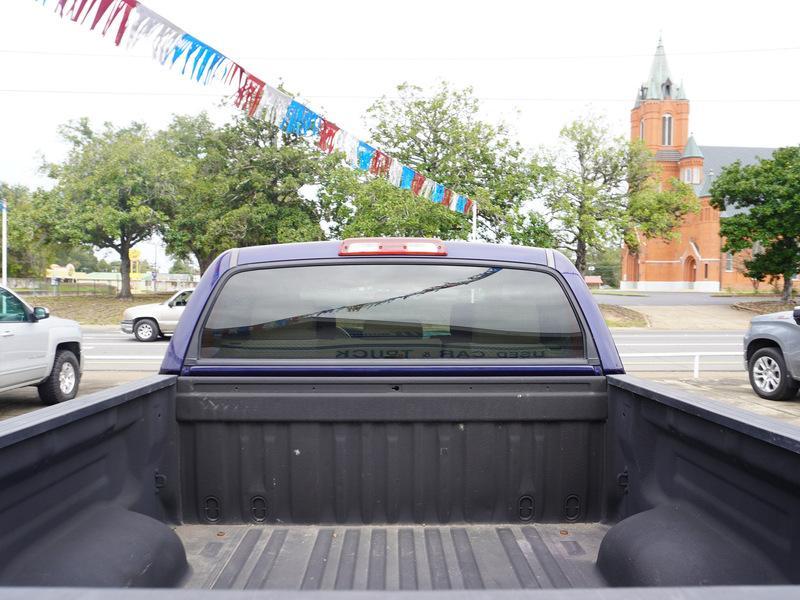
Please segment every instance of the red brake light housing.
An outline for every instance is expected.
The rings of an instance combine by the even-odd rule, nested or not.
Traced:
[[[440,239],[428,238],[384,237],[386,238],[349,238],[342,241],[339,250],[339,256],[367,256],[390,255],[439,256],[446,256],[447,252],[444,242]]]

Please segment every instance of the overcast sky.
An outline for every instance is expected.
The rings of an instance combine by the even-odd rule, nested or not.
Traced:
[[[281,81],[314,108],[346,129],[363,135],[366,130],[362,116],[366,107],[403,80],[427,86],[444,79],[458,86],[473,86],[488,118],[509,121],[523,144],[531,148],[554,143],[561,125],[587,112],[605,115],[614,129],[627,136],[630,110],[637,90],[646,77],[661,32],[674,81],[683,81],[691,106],[690,128],[700,145],[778,146],[800,144],[800,2],[792,0],[672,2],[570,1],[549,2],[408,0],[402,3],[317,0],[282,2],[247,0],[150,0],[146,4],[193,35],[220,50],[274,86]],[[47,183],[36,173],[40,155],[57,160],[65,151],[57,136],[57,125],[82,116],[122,124],[135,119],[162,128],[174,113],[195,113],[207,108],[223,119],[226,111],[214,108],[224,91],[190,82],[152,61],[144,45],[129,51],[83,26],[59,19],[53,12],[54,0],[44,8],[34,0],[0,0],[0,180],[34,186]]]

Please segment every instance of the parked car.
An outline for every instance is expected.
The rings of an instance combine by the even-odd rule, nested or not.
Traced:
[[[78,392],[82,368],[82,354],[81,350],[82,334],[79,324],[74,321],[50,316],[48,309],[41,307],[31,307],[18,296],[6,288],[0,287],[0,392],[27,386],[37,386],[40,399],[44,404],[53,404],[74,398]]]
[[[602,316],[579,271],[557,250],[438,240],[380,238],[239,248],[225,252],[206,270],[170,342],[158,375],[102,391],[34,418],[25,415],[0,422],[0,598],[133,600],[293,598],[297,600],[479,598],[760,600],[799,597],[800,573],[800,435],[797,427],[723,403],[627,375]]]
[[[184,310],[194,289],[186,289],[177,292],[167,300],[161,303],[146,304],[129,308],[124,312],[121,327],[122,333],[133,334],[137,340],[144,342],[152,342],[159,338],[173,333],[180,317]]]
[[[795,397],[800,387],[800,306],[791,311],[786,311],[757,316],[751,319],[750,327],[744,338],[745,367],[749,373],[750,383],[756,394],[763,398],[773,400],[789,400]]]

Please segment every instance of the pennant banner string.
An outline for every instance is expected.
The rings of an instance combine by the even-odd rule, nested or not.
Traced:
[[[313,139],[317,147],[325,153],[342,152],[350,165],[375,176],[384,178],[394,185],[460,213],[473,214],[473,236],[475,227],[475,202],[430,179],[349,133],[290,96],[270,86],[224,54],[189,34],[137,0],[49,0],[59,16],[100,31],[103,36],[113,37],[115,45],[133,48],[144,43],[150,44],[153,58],[161,64],[179,68],[180,73],[204,85],[219,82],[236,88],[232,96],[234,105],[252,117],[264,118],[287,133]],[[34,0],[44,6],[48,6],[48,0]]]

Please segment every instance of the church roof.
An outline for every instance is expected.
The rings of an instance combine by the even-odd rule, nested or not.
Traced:
[[[710,195],[710,188],[714,180],[721,172],[723,168],[738,160],[743,165],[755,164],[760,159],[769,159],[776,148],[742,147],[714,146],[700,146],[699,148],[704,158],[703,165],[704,175],[702,183],[694,186],[696,195],[701,197]],[[722,217],[732,216],[742,210],[730,207],[721,213]]]
[[[693,136],[690,136],[687,141],[687,143],[683,151],[681,158],[705,158],[701,150],[697,144]]]
[[[643,100],[663,100],[669,98],[681,100],[686,100],[686,95],[682,85],[676,85],[672,80],[663,44],[660,37],[657,47],[651,66],[650,73],[648,79],[641,87],[637,95],[636,106],[639,106]]]

